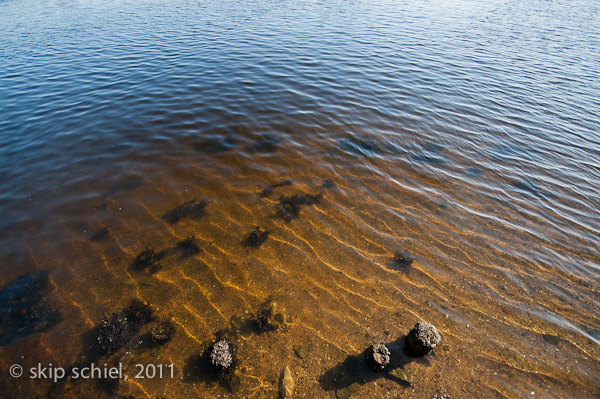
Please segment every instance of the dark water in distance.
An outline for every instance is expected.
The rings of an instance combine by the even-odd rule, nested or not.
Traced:
[[[296,382],[297,397],[431,398],[448,394],[453,398],[600,397],[600,198],[600,3],[593,1],[260,1],[62,1],[0,0],[0,388],[8,398],[55,397],[276,397],[280,372],[288,365]],[[239,386],[233,388],[200,370],[198,357],[220,330],[230,327],[239,315],[254,313],[270,297],[287,316],[284,328],[264,333],[238,332],[232,338],[237,346]],[[56,364],[65,367],[93,359],[132,368],[135,363],[175,364],[174,378],[105,382],[15,379],[7,376],[10,365]],[[142,342],[153,324],[142,325],[137,337],[111,356],[92,357],[102,317],[128,305],[134,297],[150,304],[157,320],[172,320],[177,331],[166,345],[150,347]],[[394,368],[410,375],[409,383],[347,367],[372,342],[389,342],[392,350],[420,319],[435,324],[444,338],[432,355],[415,361],[396,351]],[[158,270],[136,270],[130,266],[138,253],[148,247],[166,253]],[[207,201],[202,213],[174,220],[168,212],[193,199]],[[279,196],[310,195],[294,218],[282,213]],[[257,249],[243,243],[256,225],[270,231],[266,241]],[[175,243],[192,235],[201,251],[180,257]],[[412,265],[393,261],[396,252],[411,254]]]

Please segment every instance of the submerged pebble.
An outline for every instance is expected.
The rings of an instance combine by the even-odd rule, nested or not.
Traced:
[[[286,366],[282,374],[281,383],[281,395],[282,399],[288,399],[292,397],[295,385],[291,372],[288,366]]]
[[[373,371],[378,372],[383,371],[386,366],[390,363],[390,359],[391,355],[389,349],[382,343],[377,343],[372,345],[369,352],[368,356],[368,360],[369,366]]]
[[[225,339],[221,339],[213,345],[210,355],[210,360],[213,365],[217,367],[221,368],[225,370],[229,368],[233,365],[234,358],[233,353],[233,345],[229,340]]]
[[[435,348],[441,342],[441,336],[435,327],[430,324],[422,322],[418,322],[415,326],[409,333],[406,339],[406,346],[410,354],[414,356],[420,357],[425,355]]]

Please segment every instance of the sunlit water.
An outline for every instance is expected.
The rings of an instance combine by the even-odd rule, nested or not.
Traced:
[[[600,396],[600,199],[600,3],[593,1],[255,1],[1,1],[0,6],[0,341],[0,396],[10,398],[194,397],[275,398],[282,370],[288,365],[296,382],[296,396],[311,398],[490,397],[584,398]],[[38,363],[67,367],[92,361],[122,365],[134,375],[134,364],[174,364],[174,376],[113,382],[9,378],[9,366],[19,362],[26,370]],[[156,320],[143,325],[132,340],[109,356],[94,356],[100,320],[137,298],[151,306]],[[204,368],[206,349],[223,329],[236,345],[238,385],[232,386]],[[443,337],[442,344],[422,360],[406,357],[401,350],[403,336],[420,320],[435,324]],[[254,313],[270,297],[286,317],[283,327],[265,333],[239,327],[239,320]],[[351,369],[364,350],[374,342],[390,343],[394,375]],[[161,319],[176,325],[172,340],[162,345],[148,345],[148,331]],[[131,262],[147,247],[164,256],[155,266],[136,271]],[[281,196],[306,195],[297,217],[279,204]],[[206,201],[203,211],[187,215],[168,212],[191,200]],[[270,233],[256,249],[245,238],[258,226]],[[200,252],[177,250],[176,242],[194,236]],[[412,258],[414,263],[393,261],[397,252]]]

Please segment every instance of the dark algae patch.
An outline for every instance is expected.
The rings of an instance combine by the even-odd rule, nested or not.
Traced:
[[[188,201],[169,211],[164,214],[162,218],[165,221],[170,224],[175,224],[184,219],[192,219],[196,220],[200,219],[206,215],[206,211],[205,209],[209,202],[206,200],[199,201],[195,199],[194,200]]]
[[[170,321],[162,321],[152,326],[150,334],[151,334],[151,338],[154,343],[162,344],[167,342],[171,340],[173,335],[175,331],[175,325]]]
[[[276,212],[278,216],[288,222],[299,217],[300,210],[302,206],[313,205],[319,203],[323,196],[321,193],[315,195],[303,194],[295,194],[291,196],[282,196],[279,198],[279,202],[276,207]]]
[[[247,234],[246,238],[242,241],[242,245],[248,247],[257,248],[261,246],[267,239],[270,233],[266,228],[261,228],[257,226],[254,230]]]
[[[408,271],[414,262],[414,258],[406,251],[396,251],[391,261],[391,265],[393,269],[403,271]]]
[[[278,329],[283,326],[286,321],[285,314],[277,309],[277,303],[271,300],[267,300],[266,302],[262,304],[255,317],[254,320],[259,331],[273,331]]]
[[[224,152],[229,151],[235,148],[235,142],[230,134],[228,134],[223,137],[215,136],[206,138],[203,142],[195,143],[192,146],[195,150],[206,153],[210,153],[215,154]]]
[[[97,340],[101,350],[105,354],[111,354],[129,344],[133,338],[135,338],[142,326],[153,320],[153,312],[149,305],[139,300],[133,300],[126,308],[117,310],[111,314],[103,316],[99,328]]]
[[[142,185],[143,181],[141,177],[137,176],[130,176],[124,178],[119,182],[109,188],[106,192],[103,197],[106,197],[114,195],[120,192],[127,192],[132,191],[136,189]]]
[[[142,251],[136,256],[131,265],[134,270],[141,271],[145,271],[152,274],[159,270],[162,266],[159,264],[160,260],[164,257],[164,253],[157,253],[152,247],[148,247]]]
[[[92,242],[101,242],[106,240],[110,237],[110,233],[108,229],[106,228],[102,228],[97,231],[90,237],[89,241]]]
[[[258,140],[252,145],[252,149],[256,152],[267,152],[267,153],[276,151],[281,140],[278,136],[271,134],[264,134],[259,136]]]
[[[287,179],[289,180],[284,180],[269,186],[263,188],[259,195],[262,198],[268,197],[269,195],[273,194],[274,190],[275,189],[280,187],[289,186],[293,184],[292,180]]]
[[[0,292],[0,346],[8,345],[17,339],[31,334],[45,331],[51,328],[60,321],[59,311],[51,309],[47,303],[46,296],[50,292],[48,273],[36,273],[17,278],[3,287]]]
[[[201,251],[196,238],[192,236],[190,236],[176,243],[175,252],[179,253],[182,258],[187,258],[193,256],[197,254]]]

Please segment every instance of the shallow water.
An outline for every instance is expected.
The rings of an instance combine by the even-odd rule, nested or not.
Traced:
[[[301,397],[434,398],[597,397],[600,393],[599,215],[600,157],[600,5],[593,1],[450,1],[378,2],[60,1],[4,0],[0,2],[0,308],[0,389],[10,398],[129,397],[276,397],[281,371],[289,366]],[[136,363],[174,365],[174,377],[113,381],[10,378],[7,369],[17,362],[27,370],[38,363],[67,367],[92,361],[122,365],[133,375]],[[152,308],[156,320],[143,325],[113,354],[96,354],[101,317],[126,307],[137,297]],[[236,346],[239,385],[232,387],[202,365],[202,354],[225,328]],[[425,359],[404,356],[401,340],[420,319],[435,324],[444,339]],[[239,326],[270,297],[287,318],[281,329],[264,332]],[[411,382],[365,370],[361,353],[375,341],[390,344],[394,373]],[[176,327],[172,340],[162,345],[148,345],[148,333],[157,320],[171,320]],[[156,257],[133,263],[138,253],[152,247]]]

